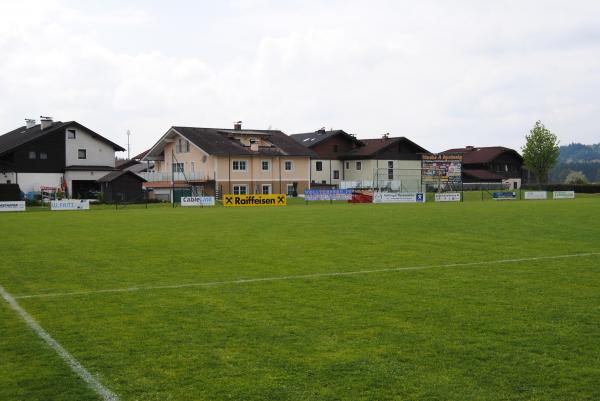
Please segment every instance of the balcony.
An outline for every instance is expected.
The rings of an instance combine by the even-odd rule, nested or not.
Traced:
[[[176,173],[168,172],[139,172],[138,175],[145,179],[149,182],[167,182],[190,181],[207,181],[213,179],[207,176],[206,172],[174,172]]]

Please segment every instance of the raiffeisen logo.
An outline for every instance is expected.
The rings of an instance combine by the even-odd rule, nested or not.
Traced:
[[[250,206],[283,206],[287,205],[286,194],[254,195],[230,195],[224,195],[223,202],[224,206],[232,207],[239,206],[237,207]]]

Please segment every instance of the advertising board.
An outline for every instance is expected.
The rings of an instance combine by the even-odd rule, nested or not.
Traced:
[[[573,191],[554,191],[553,194],[553,199],[575,199],[575,192]]]
[[[90,206],[89,205],[89,200],[85,199],[64,199],[62,200],[55,200],[50,202],[50,209],[54,211],[61,210],[89,210]]]
[[[25,201],[2,201],[4,202],[0,202],[0,212],[23,211],[27,210],[26,209]]]
[[[215,199],[214,197],[200,196],[194,196],[190,197],[181,197],[181,206],[187,207],[198,206],[214,206],[215,204]]]
[[[455,183],[460,183],[462,180],[462,155],[454,154],[432,154],[428,155],[422,155],[422,168],[421,173],[423,182],[444,183],[444,182]]]
[[[493,192],[491,197],[495,200],[516,200],[517,198],[517,192],[503,191],[501,192]]]
[[[418,192],[374,192],[373,197],[373,203],[425,203],[425,198],[424,193]]]
[[[305,201],[329,201],[333,200],[338,201],[349,201],[352,197],[352,189],[308,189],[304,191],[304,197]]]
[[[461,193],[459,192],[451,192],[447,193],[436,193],[435,196],[435,202],[460,202],[461,200]]]
[[[223,205],[227,207],[244,207],[267,206],[287,206],[287,199],[286,194],[252,195],[238,195],[228,194],[223,196]]]
[[[527,191],[523,193],[523,199],[528,200],[546,200],[547,198],[547,192],[545,191]]]

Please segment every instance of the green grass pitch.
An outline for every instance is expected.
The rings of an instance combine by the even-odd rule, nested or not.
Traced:
[[[174,208],[160,206],[123,208],[95,207],[91,211],[3,213],[0,217],[0,285],[59,343],[95,377],[122,400],[598,400],[600,396],[600,198],[592,197],[570,201],[469,202],[454,204],[396,205],[305,204],[298,202],[279,208]],[[101,399],[0,297],[0,400],[80,401]],[[334,273],[381,270],[340,276]]]

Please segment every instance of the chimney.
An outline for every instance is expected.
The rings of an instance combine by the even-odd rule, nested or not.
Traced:
[[[25,119],[26,123],[26,129],[29,129],[36,125],[36,120],[34,119]]]
[[[40,116],[41,130],[43,130],[51,126],[53,122],[53,121],[52,117],[44,116]]]
[[[382,139],[387,140],[389,139],[389,133],[387,133],[383,135],[382,138]]]
[[[320,128],[320,129],[316,131],[317,135],[324,135],[325,133],[325,127],[324,127]]]
[[[239,131],[241,130],[242,125],[242,121],[238,121],[234,123],[234,130]]]

